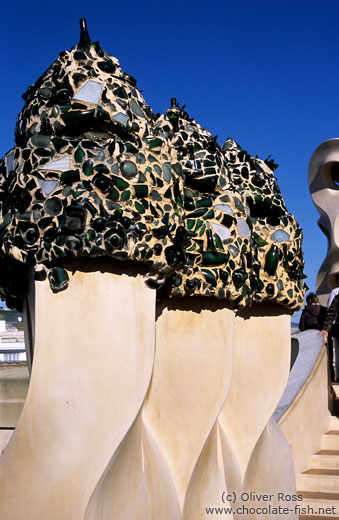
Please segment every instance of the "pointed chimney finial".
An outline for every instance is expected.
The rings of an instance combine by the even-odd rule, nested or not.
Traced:
[[[89,46],[91,44],[91,40],[87,29],[87,22],[85,18],[80,18],[80,40],[78,46],[80,48]]]

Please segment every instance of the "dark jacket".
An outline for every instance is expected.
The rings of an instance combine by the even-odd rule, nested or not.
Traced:
[[[325,330],[329,332],[332,326],[334,321],[337,320],[338,316],[339,308],[339,293],[334,299],[331,304],[331,305],[328,310],[326,315],[323,327],[323,330]]]
[[[309,304],[303,309],[299,324],[299,330],[303,331],[311,329],[321,330],[323,327],[324,320],[326,312],[326,308],[321,306],[320,304]]]

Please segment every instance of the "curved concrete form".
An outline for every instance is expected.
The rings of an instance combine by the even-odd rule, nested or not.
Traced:
[[[293,340],[299,342],[299,354],[290,374],[287,386],[273,416],[290,444],[292,448],[296,472],[297,474],[309,468],[309,461],[313,452],[320,447],[320,441],[322,434],[328,430],[331,416],[328,407],[328,381],[326,348],[323,344],[323,337],[315,330],[308,330],[293,336]]]
[[[293,459],[286,456],[287,442],[269,420],[286,384],[290,365],[290,318],[282,307],[260,304],[237,314],[223,303],[209,298],[189,298],[178,302],[166,300],[156,308],[155,290],[146,286],[139,272],[108,272],[103,265],[92,273],[69,268],[67,272],[72,281],[70,290],[52,294],[46,281],[35,281],[29,300],[34,306],[29,315],[36,317],[32,327],[35,340],[31,379],[26,403],[17,427],[0,459],[0,520],[21,520],[26,517],[49,520],[135,520],[188,520],[205,518],[207,507],[234,507],[231,519],[247,518],[236,508],[242,506],[241,495],[247,484],[270,482],[277,488],[295,492]],[[26,492],[19,496],[12,490],[25,488]],[[234,494],[238,497],[236,502],[228,498]]]
[[[303,304],[305,291],[302,249],[302,230],[287,209],[274,176],[275,162],[251,156],[230,138],[220,148],[215,137],[197,123],[173,98],[165,114],[154,114],[137,89],[136,80],[122,70],[118,61],[91,41],[83,18],[79,45],[63,53],[23,95],[26,102],[16,125],[16,145],[0,162],[1,233],[0,242],[0,293],[12,306],[25,307],[28,357],[32,372],[27,399],[16,430],[0,459],[0,520],[198,520],[220,517],[220,506],[224,517],[237,520],[258,517],[241,509],[248,490],[271,494],[270,506],[276,506],[279,491],[296,494],[292,456],[287,442],[271,418],[286,385],[290,367],[290,314]],[[279,519],[273,510],[264,519]],[[295,520],[294,509],[283,520]]]
[[[328,242],[328,247],[326,256],[320,268],[317,278],[316,285],[316,289],[322,304],[326,305],[328,296],[330,292],[335,286],[335,275],[339,270],[339,216],[338,212],[339,196],[339,138],[335,138],[324,142],[315,150],[310,161],[308,181],[311,195],[314,203],[320,215],[318,225],[325,235]]]
[[[273,415],[274,419],[277,423],[291,405],[309,378],[320,355],[323,345],[323,336],[319,335],[317,330],[308,330],[291,336],[292,347],[292,351],[297,351],[297,356],[290,372],[287,385],[283,394]]]

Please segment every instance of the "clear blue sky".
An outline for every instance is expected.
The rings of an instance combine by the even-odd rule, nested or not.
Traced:
[[[221,145],[227,137],[232,137],[250,153],[264,159],[270,154],[279,165],[276,175],[289,212],[294,213],[304,231],[304,251],[309,288],[314,291],[316,275],[326,253],[326,239],[317,226],[318,216],[308,191],[307,174],[310,157],[319,143],[339,135],[339,0],[311,0],[197,0],[95,1],[36,0],[32,2],[22,1],[3,2],[0,8],[1,24],[0,40],[2,73],[0,105],[1,114],[0,143],[1,156],[13,146],[13,133],[16,117],[23,105],[21,95],[55,59],[60,51],[77,44],[79,39],[79,17],[87,17],[91,40],[99,40],[102,48],[119,59],[123,70],[136,78],[146,100],[157,113],[167,109],[171,97],[176,97],[192,117],[216,136]]]

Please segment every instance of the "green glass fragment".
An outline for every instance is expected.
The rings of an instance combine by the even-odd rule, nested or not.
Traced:
[[[67,105],[64,105],[60,107],[60,111],[64,114],[68,112],[71,108],[71,105],[69,104],[65,104]]]
[[[202,254],[202,265],[207,266],[216,266],[224,264],[228,261],[229,255],[225,253],[221,253],[217,251],[203,251]]]
[[[123,174],[126,178],[130,178],[134,177],[137,173],[137,168],[135,164],[131,161],[127,160],[122,163],[121,168]]]
[[[93,165],[92,161],[85,161],[83,165],[82,166],[82,170],[87,177],[90,177],[88,176],[93,175]]]
[[[212,199],[209,197],[205,197],[198,200],[197,199],[196,206],[197,208],[208,207],[212,206]]]
[[[91,191],[92,187],[91,182],[89,181],[83,180],[85,181],[82,181],[81,185],[85,190],[90,191]]]
[[[211,209],[202,217],[205,219],[209,219],[214,218],[215,214],[213,209]]]
[[[229,228],[230,228],[235,221],[235,219],[231,216],[227,214],[223,214],[221,221],[222,224]]]
[[[74,198],[78,198],[83,194],[85,190],[72,190],[71,193],[72,194]]]
[[[31,218],[31,212],[27,212],[19,213],[21,212],[16,212],[15,215],[16,219],[28,222],[30,222]],[[10,216],[7,212],[1,227],[6,227],[4,226],[8,225],[11,220]]]
[[[57,256],[62,258],[66,256],[66,254],[63,249],[62,249],[59,247],[55,245],[54,245],[53,249]]]
[[[135,201],[135,207],[138,212],[142,214],[145,213],[145,209],[139,202]]]
[[[124,190],[129,187],[129,183],[120,177],[116,176],[111,176],[111,178],[113,181],[115,185],[120,191]]]
[[[236,207],[239,211],[244,212],[245,210],[242,202],[238,198],[234,197],[234,203]]]
[[[242,289],[242,295],[244,296],[249,293],[251,292],[251,291],[250,287],[249,287],[245,284]]]
[[[30,155],[31,151],[30,149],[25,149],[24,151],[23,149],[22,156],[24,160],[28,160]]]
[[[141,198],[147,197],[148,193],[148,186],[144,184],[145,185],[139,184],[134,184],[133,187],[134,188],[136,197]]]
[[[161,195],[155,190],[151,190],[150,195],[153,200],[157,201],[161,201],[162,199]]]
[[[82,163],[83,160],[85,156],[85,154],[84,152],[80,146],[78,146],[75,152],[74,156],[77,163]]]
[[[146,161],[144,154],[143,154],[139,152],[139,153],[136,154],[136,162],[139,164],[144,164]]]
[[[46,279],[47,275],[45,268],[42,265],[40,269],[35,271],[34,274],[34,279],[38,281],[44,281]]]
[[[256,244],[260,247],[268,244],[268,242],[259,235],[257,233],[253,233],[253,237],[255,241]]]
[[[199,208],[199,209],[195,211],[188,214],[185,218],[196,218],[205,215],[206,211],[207,213],[207,208]]]
[[[222,249],[223,251],[223,245],[221,240],[218,234],[217,233],[213,233],[213,237],[214,239],[215,245],[218,249]]]
[[[55,105],[54,107],[53,105],[52,114],[51,112],[52,117],[56,118],[56,116],[57,118],[60,112],[59,107]]]
[[[225,202],[230,202],[231,200],[229,196],[228,195],[224,195],[220,197],[220,201]]]
[[[272,245],[267,254],[266,255],[264,269],[271,277],[275,274],[278,264],[279,260],[279,249],[276,245]]]
[[[91,241],[95,240],[96,236],[96,234],[94,230],[93,229],[89,229],[88,232],[88,237],[90,241]]]
[[[171,201],[172,197],[172,192],[170,187],[169,187],[164,194],[164,197],[170,199]]]
[[[54,216],[58,215],[62,211],[63,207],[62,201],[58,198],[56,197],[52,197],[46,201],[44,208],[47,214]]]
[[[92,161],[88,160],[87,160],[83,163],[82,167],[83,171],[86,176],[89,176],[93,175],[93,165]]]
[[[263,282],[257,276],[253,274],[251,274],[250,277],[251,289],[252,287],[253,291],[260,292],[263,290],[264,286]]]
[[[230,251],[233,258],[235,258],[239,253],[239,249],[236,247],[232,245],[229,245],[229,251]]]
[[[74,170],[72,170],[64,171],[61,175],[60,179],[62,184],[71,184],[80,180],[80,173],[78,169]]]
[[[202,272],[206,280],[206,282],[210,284],[214,287],[216,287],[217,283],[217,281],[215,277],[211,271],[206,269],[202,269]]]
[[[200,238],[205,232],[206,230],[206,226],[205,224],[200,228],[199,233]]]
[[[50,143],[50,136],[36,134],[32,136],[31,140],[34,145],[38,147],[49,147]]]
[[[54,267],[48,272],[48,277],[52,291],[57,293],[58,292],[65,290],[68,286],[69,282],[69,277],[67,272],[65,269],[58,267]],[[60,248],[55,247],[55,251],[57,249],[59,250]]]
[[[179,175],[181,175],[182,171],[182,167],[180,163],[176,163],[172,165],[173,170]]]
[[[195,206],[194,199],[190,197],[184,197],[184,208],[187,210],[194,210],[195,208]]]
[[[109,199],[113,201],[115,201],[119,200],[119,193],[117,189],[113,188],[107,197]]]
[[[247,275],[244,271],[240,270],[235,270],[232,276],[232,280],[236,288],[238,288],[242,287],[247,277]]]
[[[161,147],[163,143],[163,141],[161,139],[157,138],[153,139],[149,142],[149,148],[152,149],[157,147]]]
[[[264,206],[268,209],[270,209],[272,205],[272,199],[268,197],[265,197],[263,202]]]
[[[136,154],[138,153],[138,149],[131,143],[130,142],[126,142],[125,144],[124,142],[125,149],[126,147],[127,152],[131,153]],[[138,160],[137,161],[138,163]]]
[[[195,228],[195,232],[196,231],[202,226],[203,222],[201,219],[198,219],[194,222],[196,222]]]
[[[170,182],[172,174],[171,168],[171,164],[167,162],[165,162],[162,169],[163,169],[163,177],[165,181],[166,182]]]

